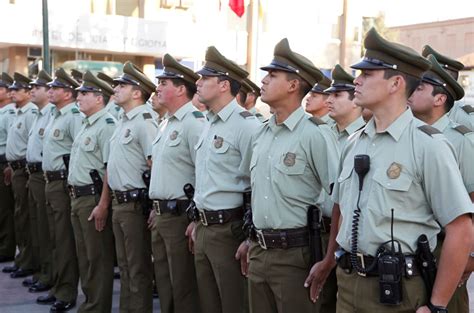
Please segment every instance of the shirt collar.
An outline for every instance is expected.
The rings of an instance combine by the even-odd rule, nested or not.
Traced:
[[[413,114],[410,108],[406,107],[408,108],[382,133],[387,133],[391,135],[397,142],[405,129],[408,125],[414,118]],[[373,117],[367,124],[363,132],[367,134],[369,137],[373,137],[376,134],[375,121]]]
[[[306,114],[303,108],[301,106],[298,108],[288,116],[288,117],[282,124],[278,125],[276,123],[276,117],[274,114],[269,120],[268,124],[272,131],[276,131],[280,126],[285,125],[288,130],[293,131],[299,122]]]
[[[193,106],[191,101],[185,104],[176,111],[170,118],[175,118],[179,120],[180,121],[183,119],[188,112],[191,112],[195,110],[195,107]]]
[[[224,122],[228,121],[227,120],[232,114],[236,109],[240,107],[237,102],[234,98],[230,103],[225,106],[216,114],[215,114],[211,111],[209,111],[208,116],[210,121],[212,122],[219,118]]]
[[[34,103],[30,102],[28,103],[22,107],[23,108],[18,109],[18,112],[24,113],[31,109],[37,108],[37,107]]]
[[[105,114],[107,113],[107,110],[104,108],[88,117],[87,117],[84,119],[86,123],[90,125],[94,124],[97,120]]]
[[[351,135],[355,132],[361,128],[365,125],[365,122],[361,116],[359,116],[359,117],[347,126],[345,130],[349,135]]]
[[[434,123],[433,122],[432,126],[442,132],[448,127],[451,121],[449,118],[447,113],[446,113]]]
[[[73,108],[71,107],[76,107],[76,103],[74,102],[72,102],[68,104],[61,109],[59,111],[60,114],[63,115],[65,114]]]
[[[127,113],[124,113],[124,117],[125,117],[130,120],[134,118],[137,115],[143,111],[147,109],[145,105],[143,104],[142,104],[133,109]]]
[[[41,115],[50,114],[52,112],[52,108],[55,106],[51,103],[47,103],[40,111],[39,109],[39,114]]]

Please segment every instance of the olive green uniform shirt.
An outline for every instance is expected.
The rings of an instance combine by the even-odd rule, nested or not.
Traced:
[[[453,146],[455,150],[461,174],[468,193],[474,192],[474,132],[472,131],[464,134],[455,129],[460,126],[460,125],[450,120],[447,114],[446,114],[433,124],[432,126],[441,131]]]
[[[143,172],[149,169],[147,162],[151,154],[152,143],[157,134],[158,126],[152,115],[148,110],[145,104],[139,106],[124,114],[118,123],[117,127],[110,140],[110,150],[107,168],[108,178],[108,182],[112,190],[123,191],[146,187],[143,181],[142,176]]]
[[[0,155],[5,155],[6,149],[7,140],[8,136],[8,132],[13,121],[16,115],[15,116],[16,110],[14,102],[6,105],[0,109]]]
[[[103,109],[84,119],[83,124],[72,145],[71,156],[69,165],[68,184],[75,186],[82,186],[94,184],[89,174],[91,170],[97,170],[102,178],[105,172],[105,164],[109,157],[109,149],[110,139],[116,127],[116,121],[107,109]]]
[[[54,109],[53,117],[46,128],[43,143],[43,164],[42,166],[44,171],[56,171],[65,169],[65,165],[62,156],[71,152],[72,144],[81,127],[83,118],[75,102],[72,102],[59,110]]]
[[[329,113],[327,113],[327,114],[319,118],[331,127],[334,125],[335,125],[335,121],[329,116]]]
[[[48,124],[53,116],[54,104],[48,103],[40,110],[39,110],[36,118],[30,130],[29,134],[29,138],[27,148],[26,158],[28,163],[42,162],[43,156],[43,140],[46,128]]]
[[[249,168],[251,156],[251,138],[261,124],[253,115],[238,105],[235,98],[216,114],[211,111],[207,114],[208,121],[196,146],[196,184],[195,201],[198,209],[215,210],[235,208],[243,205],[243,197],[242,193],[250,188],[250,173]]]
[[[204,115],[200,112],[189,102],[180,108],[166,120],[161,125],[157,136],[153,143],[152,158],[153,162],[151,179],[149,191],[150,197],[152,199],[168,200],[173,199],[187,199],[183,190],[183,186],[188,183],[195,185],[195,157],[196,153],[194,148],[203,130],[205,119]]]
[[[394,208],[394,238],[400,242],[403,254],[414,254],[417,248],[416,242],[419,235],[426,234],[433,250],[436,246],[436,236],[441,229],[437,221],[444,227],[460,215],[474,211],[473,206],[466,191],[455,157],[455,152],[443,134],[437,133],[428,134],[417,127],[423,126],[433,129],[414,117],[411,110],[407,110],[395,120],[384,132],[376,133],[374,119],[370,120],[366,127],[358,132],[350,138],[342,153],[339,178],[334,187],[333,200],[340,205],[342,221],[337,238],[339,245],[349,252],[351,248],[351,234],[353,213],[356,208],[359,189],[358,176],[354,169],[354,155],[367,154],[370,158],[370,169],[365,178],[360,200],[361,211],[358,232],[358,249],[361,253],[374,256],[379,245],[390,240],[391,216],[391,209]]]
[[[474,130],[474,107],[473,105],[469,105],[465,103],[464,99],[459,100],[461,101],[456,101],[453,107],[450,111],[449,114],[449,118],[455,122],[466,126],[472,130]]]
[[[335,172],[335,163],[330,161],[337,159],[337,149],[335,143],[331,144],[324,136],[318,125],[310,120],[310,116],[306,114],[301,106],[296,110],[280,125],[276,124],[275,115],[263,126],[255,136],[251,166],[252,208],[254,225],[260,229],[282,229],[303,227],[307,225],[307,206],[315,204],[322,188],[329,192],[332,181],[331,174]]]
[[[10,127],[8,134],[6,149],[6,156],[7,160],[12,161],[18,160],[26,158],[26,152],[28,143],[29,133],[35,119],[38,113],[37,106],[31,102],[29,102],[22,107],[17,109],[15,118],[13,122]]]
[[[362,116],[359,116],[359,117],[347,126],[344,130],[340,131],[339,131],[336,123],[333,124],[332,127],[333,130],[336,135],[339,146],[339,149],[342,151],[343,148],[346,143],[348,138],[354,133],[358,130],[365,125],[365,121],[363,120]]]

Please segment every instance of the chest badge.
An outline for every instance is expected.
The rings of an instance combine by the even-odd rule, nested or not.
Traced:
[[[55,137],[58,137],[60,133],[60,130],[59,129],[55,129],[53,133],[54,138]]]
[[[43,136],[44,134],[44,128],[40,128],[38,133],[39,133],[40,136]]]
[[[89,145],[90,141],[91,143],[91,138],[90,137],[86,137],[84,141],[85,146],[86,145]]]
[[[295,153],[287,152],[284,158],[283,162],[287,167],[291,167],[295,165],[296,158],[296,154]]]
[[[214,147],[217,149],[221,148],[223,144],[224,140],[222,137],[216,136],[214,138]]]
[[[394,162],[388,167],[387,172],[386,171],[388,177],[391,179],[396,179],[400,176],[402,169],[402,165],[398,163]]]
[[[22,125],[22,124],[20,121],[17,125],[17,129],[20,129]]]
[[[174,130],[170,135],[170,137],[169,135],[170,140],[176,140],[176,139],[178,135],[178,131]]]
[[[124,135],[125,138],[128,138],[130,136],[131,130],[130,129],[126,129]]]

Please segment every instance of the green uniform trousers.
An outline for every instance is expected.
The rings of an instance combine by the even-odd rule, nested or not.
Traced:
[[[359,275],[354,271],[348,273],[344,270],[338,267],[336,271],[337,275],[338,290],[337,313],[372,313],[376,312],[393,313],[414,313],[416,309],[426,304],[428,300],[426,289],[421,276],[417,276],[409,278],[402,277],[403,300],[401,304],[396,306],[383,305],[379,303],[379,277],[363,277]]]
[[[113,211],[112,218],[113,230],[115,238],[118,265],[120,270],[120,280],[121,284],[120,297],[120,313],[148,313],[152,312],[152,273],[153,271],[151,261],[151,234],[147,227],[146,219],[143,213],[140,202],[119,204],[114,201],[112,207]]]
[[[316,312],[327,313],[336,313],[337,291],[337,287],[336,268],[334,268],[329,275],[320,294],[319,298],[316,303],[317,308]],[[325,256],[329,240],[329,232],[323,232],[321,236],[322,238],[322,246]]]
[[[74,235],[71,223],[71,207],[70,198],[67,189],[65,180],[59,180],[47,183],[46,182],[45,191],[46,200],[52,209],[54,218],[54,236],[55,250],[53,256],[55,260],[54,265],[56,277],[54,288],[54,294],[57,299],[63,301],[75,301],[77,297],[79,276]]]
[[[195,257],[195,264],[201,308],[203,312],[210,313],[237,313],[248,312],[248,308],[247,279],[241,274],[240,261],[235,260],[235,254],[240,244],[244,238],[242,230],[242,226],[243,222],[237,221],[223,224],[213,225],[207,227],[198,222],[196,228]]]
[[[14,219],[14,199],[12,190],[11,186],[6,186],[4,183],[4,174],[5,164],[0,164],[0,232],[0,256],[13,257],[15,256],[16,248],[15,236]]]
[[[98,197],[92,195],[77,198],[71,200],[71,222],[73,227],[79,266],[79,271],[81,282],[81,287],[85,296],[85,302],[80,305],[78,312],[93,312],[98,313],[111,311],[112,304],[114,257],[111,211],[109,213],[105,227],[101,232],[96,230],[94,220],[88,221],[90,215],[98,202]]]
[[[30,212],[30,224],[35,256],[37,255],[39,264],[38,280],[42,283],[48,285],[53,285],[52,263],[53,253],[53,245],[54,237],[51,237],[49,227],[48,215],[45,194],[45,182],[42,171],[30,174],[29,179],[29,190]]]
[[[19,267],[26,270],[37,270],[37,264],[35,264],[33,254],[33,248],[30,228],[29,213],[30,210],[28,200],[28,176],[25,168],[14,170],[12,178],[12,186],[15,202],[14,222],[16,243],[18,247],[19,252],[15,259],[15,264]]]
[[[152,232],[152,246],[157,290],[160,298],[161,313],[173,313],[200,312],[195,268],[193,255],[189,252],[188,245],[188,240],[185,234],[186,229],[189,223],[186,213],[179,216],[173,215],[169,213],[156,216],[155,226]]]
[[[250,312],[257,313],[265,313],[276,312],[280,313],[295,312],[303,313],[307,312],[315,313],[317,305],[310,301],[309,293],[309,289],[304,287],[304,281],[309,273],[310,265],[310,254],[309,247],[300,247],[285,249],[271,249],[265,250],[261,248],[259,244],[252,241],[249,252],[249,276],[248,274],[249,288]]]

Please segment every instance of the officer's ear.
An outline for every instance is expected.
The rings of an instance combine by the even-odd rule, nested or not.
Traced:
[[[434,107],[437,107],[444,106],[447,100],[447,95],[442,93],[439,93],[434,96]]]

